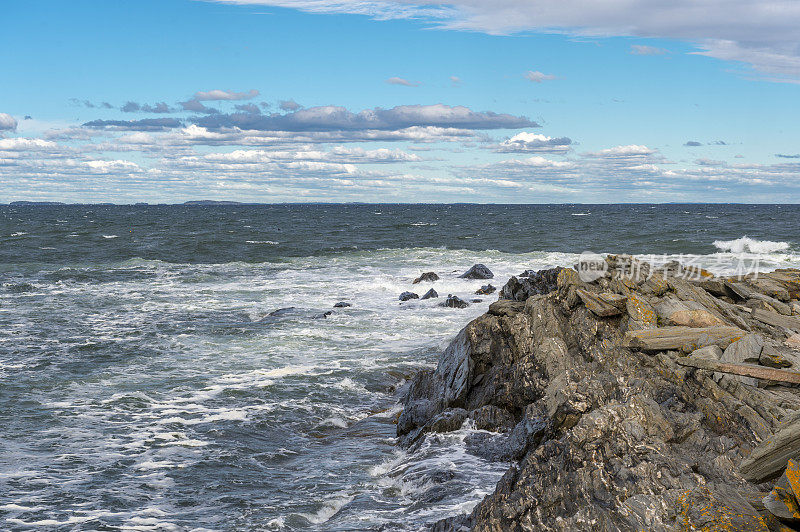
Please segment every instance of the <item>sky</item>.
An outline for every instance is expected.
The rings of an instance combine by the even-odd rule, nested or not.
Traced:
[[[789,0],[461,0],[442,2],[343,0],[3,0],[0,9],[4,23],[0,35],[0,204],[18,200],[75,202],[172,203],[201,199],[253,202],[415,202],[534,203],[705,202],[797,203],[800,195],[800,2]]]

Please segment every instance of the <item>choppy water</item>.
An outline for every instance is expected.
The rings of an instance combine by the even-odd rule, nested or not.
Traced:
[[[581,251],[692,254],[704,265],[721,270],[739,253],[760,257],[767,268],[800,265],[793,252],[800,249],[800,208],[788,206],[476,206],[318,205],[314,206],[154,207],[0,207],[0,520],[4,529],[125,530],[416,530],[442,517],[467,511],[492,489],[508,464],[487,462],[467,452],[462,442],[471,429],[430,438],[422,449],[408,455],[395,445],[396,388],[417,369],[433,366],[441,349],[471,319],[485,311],[493,296],[462,310],[436,307],[437,300],[398,303],[397,297],[422,271],[436,271],[443,279],[433,285],[442,296],[452,292],[466,299],[484,282],[457,279],[456,275],[478,261],[494,270],[496,287],[523,270],[571,264]],[[341,299],[354,306],[331,309]]]

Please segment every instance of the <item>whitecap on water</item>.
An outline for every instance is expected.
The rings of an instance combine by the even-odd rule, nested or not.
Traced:
[[[789,249],[790,244],[786,242],[763,240],[757,240],[744,236],[734,240],[725,241],[719,240],[713,242],[714,246],[721,251],[726,251],[734,253],[743,253],[747,252],[764,254],[785,251]]]

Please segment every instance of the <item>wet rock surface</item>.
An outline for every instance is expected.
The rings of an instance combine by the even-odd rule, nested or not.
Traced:
[[[413,299],[419,299],[419,295],[415,293],[408,291],[404,291],[406,292],[401,293],[399,297],[400,302],[401,301],[407,301]]]
[[[494,275],[489,268],[482,264],[475,264],[466,271],[466,272],[459,276],[459,278],[474,279],[490,279],[494,277]]]
[[[441,355],[436,369],[418,373],[407,387],[396,431],[402,446],[415,446],[431,432],[459,429],[466,423],[486,432],[472,433],[465,442],[470,453],[513,463],[494,490],[471,513],[431,523],[433,530],[665,530],[792,530],[786,516],[794,508],[785,486],[775,484],[785,474],[787,461],[800,455],[800,388],[791,381],[800,375],[800,351],[792,348],[800,331],[800,319],[781,313],[787,308],[772,304],[773,312],[744,304],[762,294],[793,308],[800,284],[800,270],[785,270],[732,280],[715,278],[706,272],[671,263],[661,270],[627,256],[609,256],[606,276],[584,283],[573,269],[553,269],[510,280],[488,312],[469,323]],[[789,505],[783,516],[771,512],[767,505]]]

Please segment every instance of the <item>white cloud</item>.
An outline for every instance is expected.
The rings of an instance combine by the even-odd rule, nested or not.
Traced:
[[[664,55],[669,53],[667,49],[644,45],[631,45],[630,53],[634,55]]]
[[[522,153],[527,152],[548,152],[552,153],[565,152],[569,150],[572,143],[571,139],[565,137],[555,138],[528,132],[521,132],[493,147],[494,151],[505,153],[518,152]]]
[[[398,85],[410,87],[417,87],[421,84],[418,82],[412,82],[400,77],[391,77],[386,80],[386,83],[394,85]]]
[[[653,155],[657,151],[644,145],[623,145],[605,149],[595,153],[588,154],[588,156],[610,158],[620,158],[643,157]]]
[[[0,131],[9,130],[16,130],[18,123],[16,119],[12,116],[8,114],[4,113],[0,113]]]
[[[235,101],[252,99],[256,97],[260,94],[258,90],[254,89],[244,92],[229,91],[216,89],[214,90],[204,92],[202,91],[196,92],[193,99],[199,101]]]
[[[36,138],[20,138],[12,138],[0,139],[0,151],[11,151],[34,150],[52,148],[54,148],[58,145],[54,142]]]
[[[529,71],[524,74],[524,77],[531,81],[535,83],[541,83],[544,81],[557,79],[557,76],[550,74],[545,74],[541,72],[537,71]]]
[[[354,13],[381,19],[413,18],[427,19],[439,28],[477,31],[493,34],[506,34],[524,31],[559,32],[572,35],[597,37],[626,36],[678,39],[701,45],[703,54],[720,59],[746,63],[775,81],[800,80],[800,2],[793,0],[629,0],[623,2],[599,2],[595,0],[575,0],[568,2],[561,0],[439,0],[385,0],[211,0],[226,3],[272,5],[319,13]]]

